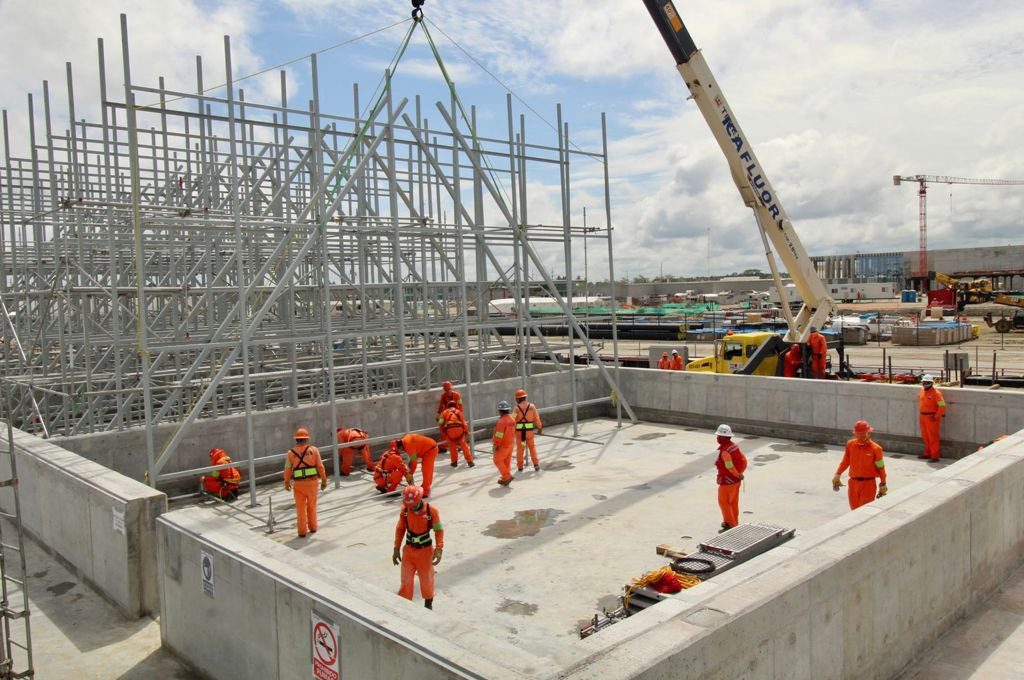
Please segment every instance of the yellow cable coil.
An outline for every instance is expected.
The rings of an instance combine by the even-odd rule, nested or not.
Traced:
[[[645,574],[641,577],[632,579],[632,584],[626,587],[623,602],[624,607],[628,609],[631,594],[640,588],[649,586],[656,582],[664,576],[670,574],[675,576],[682,586],[683,589],[689,589],[701,583],[701,579],[695,576],[687,574],[677,573],[670,566],[666,566],[661,569],[649,572]]]

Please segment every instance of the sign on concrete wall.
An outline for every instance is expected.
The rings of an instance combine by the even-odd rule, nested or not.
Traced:
[[[212,556],[205,551],[201,551],[201,561],[200,561],[202,581],[202,585],[204,593],[211,598],[215,598],[214,581],[214,566]]]
[[[339,631],[337,625],[314,610],[311,613],[312,657],[312,679],[317,680],[340,680],[340,654]]]

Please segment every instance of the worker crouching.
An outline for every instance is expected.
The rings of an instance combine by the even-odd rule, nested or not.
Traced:
[[[398,594],[408,600],[412,599],[414,588],[414,576],[418,576],[425,607],[432,610],[434,594],[435,566],[441,561],[444,543],[444,533],[439,513],[436,507],[424,501],[424,491],[420,486],[409,485],[403,491],[403,505],[396,528],[392,560],[394,565],[401,565],[401,585]],[[432,548],[431,530],[437,546]]]
[[[412,433],[392,441],[390,450],[400,454],[404,452],[408,457],[409,462],[406,480],[409,485],[413,484],[413,476],[418,466],[422,466],[421,480],[424,497],[430,497],[435,464],[439,449],[436,440],[421,434]]]
[[[374,469],[373,475],[376,488],[381,493],[389,493],[395,491],[401,482],[409,473],[408,469],[401,455],[396,451],[388,450],[382,456]]]
[[[231,467],[213,471],[209,474],[201,477],[202,486],[206,492],[225,500],[232,501],[237,498],[241,480],[241,476],[237,468]],[[210,452],[210,466],[216,466],[231,463],[231,459],[223,449],[213,448]]]
[[[365,443],[359,446],[349,446],[341,447],[339,451],[341,466],[340,474],[347,477],[351,473],[354,454],[359,453],[368,471],[372,471],[374,467],[369,445]],[[368,432],[355,428],[337,427],[337,440],[339,445],[365,440],[369,438]]]
[[[870,439],[870,434],[873,430],[867,421],[861,420],[854,425],[855,438],[847,442],[843,457],[832,481],[833,489],[837,491],[842,486],[840,475],[849,468],[848,495],[850,508],[855,509],[885,495],[887,491],[886,475],[882,447]],[[876,478],[881,482],[876,490]]]
[[[309,533],[315,533],[318,528],[316,505],[319,490],[327,489],[327,475],[318,449],[308,443],[309,433],[305,428],[299,428],[294,435],[296,445],[287,451],[284,475],[284,486],[286,490],[293,490],[297,519],[297,531],[299,537],[304,537]]]
[[[723,518],[720,533],[738,525],[739,513],[739,500],[740,484],[744,478],[744,473],[747,466],[747,459],[737,445],[732,441],[733,433],[729,425],[723,424],[717,428],[716,433],[718,448],[718,457],[716,461],[718,490],[718,501]]]

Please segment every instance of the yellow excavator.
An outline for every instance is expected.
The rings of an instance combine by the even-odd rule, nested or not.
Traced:
[[[955,291],[957,311],[963,311],[966,304],[995,303],[1017,308],[1013,316],[1008,318],[1004,315],[1001,319],[994,320],[991,311],[982,316],[988,327],[993,328],[1000,333],[1006,333],[1012,330],[1024,330],[1024,300],[1004,294],[994,290],[990,279],[982,278],[966,281],[936,272],[933,278],[938,282]]]

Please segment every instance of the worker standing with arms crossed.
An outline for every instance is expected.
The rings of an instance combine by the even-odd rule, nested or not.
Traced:
[[[403,505],[396,529],[392,560],[394,565],[401,565],[401,584],[398,595],[412,601],[414,586],[413,580],[415,575],[419,577],[421,594],[426,608],[432,609],[434,594],[435,566],[441,561],[444,543],[444,533],[439,513],[436,507],[424,501],[425,495],[421,487],[411,485],[406,487],[403,493]],[[431,531],[433,530],[437,545],[432,549]],[[402,546],[403,538],[405,542],[404,550]]]
[[[524,448],[528,448],[536,472],[540,470],[538,457],[534,441],[535,433],[539,435],[542,430],[542,426],[538,410],[534,405],[526,400],[528,396],[526,390],[520,389],[515,394],[517,404],[515,408],[515,427],[519,435],[516,439],[517,457],[517,470],[522,472],[524,465]]]
[[[883,458],[883,448],[869,438],[873,429],[866,420],[858,420],[854,427],[855,438],[848,441],[840,464],[832,480],[833,489],[837,492],[842,485],[840,476],[848,467],[850,472],[849,480],[848,497],[851,510],[855,509],[887,494],[886,473]],[[876,495],[876,477],[881,481]]]
[[[319,489],[324,490],[327,486],[327,475],[318,449],[308,443],[309,433],[305,428],[299,428],[294,435],[296,444],[287,452],[284,473],[284,486],[286,490],[293,490],[297,519],[298,537],[304,537],[309,533],[316,533],[318,526],[316,510],[318,492],[317,477],[319,477]]]
[[[825,337],[818,331],[817,327],[812,326],[807,341],[807,345],[811,355],[810,360],[811,377],[818,379],[823,379],[826,377],[825,370],[828,347]]]
[[[716,461],[718,490],[718,500],[723,518],[719,534],[738,525],[740,483],[744,478],[744,472],[747,466],[747,459],[737,445],[732,440],[733,433],[730,426],[722,423],[716,430],[716,436],[719,449],[718,457]]]
[[[406,477],[407,484],[413,484],[413,474],[416,470],[420,460],[422,460],[422,490],[425,498],[430,496],[435,463],[438,453],[438,446],[435,440],[424,435],[413,433],[392,441],[390,449],[397,453],[405,452],[409,458],[409,471]]]
[[[918,395],[919,405],[919,421],[921,433],[924,443],[924,452],[917,457],[934,461],[940,460],[940,432],[941,420],[945,415],[946,403],[942,394],[934,385],[934,378],[929,374],[924,374],[921,380],[921,388]]]
[[[454,406],[450,406],[441,413],[439,420],[439,425],[441,432],[445,439],[450,455],[452,467],[458,467],[458,456],[460,448],[469,467],[475,467],[474,459],[466,439],[469,427],[462,412]]]
[[[498,484],[506,486],[514,479],[511,473],[511,458],[514,444],[513,443],[516,433],[516,423],[511,414],[512,408],[507,401],[503,401],[498,404],[499,419],[496,424],[492,440],[493,461],[500,474]]]
[[[684,370],[683,360],[681,356],[677,350],[673,349],[670,364],[670,370],[676,371],[680,371]]]

